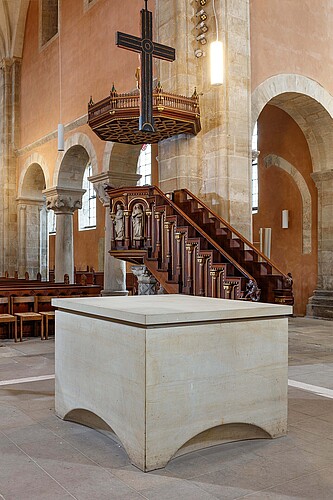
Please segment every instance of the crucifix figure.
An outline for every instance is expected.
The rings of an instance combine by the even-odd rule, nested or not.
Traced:
[[[175,61],[175,49],[152,41],[152,13],[148,11],[147,4],[148,0],[145,0],[145,8],[141,10],[141,38],[121,32],[116,32],[116,46],[142,54],[141,55],[141,83],[140,87],[141,107],[139,125],[139,130],[145,132],[154,132],[153,119],[153,74],[152,67],[153,57],[169,61]]]

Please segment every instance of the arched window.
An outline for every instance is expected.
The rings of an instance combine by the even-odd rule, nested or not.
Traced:
[[[55,234],[56,232],[56,216],[54,210],[48,210],[47,217],[48,220],[47,221],[48,233],[51,234]]]
[[[41,46],[45,45],[52,38],[58,33],[58,0],[40,0],[40,8],[41,16],[40,14],[41,22]]]
[[[252,213],[258,213],[258,186],[259,188],[258,181],[258,157],[260,152],[258,150],[258,133],[257,122],[254,127],[252,138]]]
[[[93,185],[88,179],[92,174],[92,166],[89,162],[85,170],[83,179],[82,188],[86,190],[82,198],[82,209],[79,210],[79,217],[78,215],[79,223],[79,230],[96,229],[96,194],[94,190]]]
[[[137,168],[137,173],[141,175],[141,179],[137,182],[139,186],[147,185],[151,185],[151,144],[144,144],[141,149],[138,161]]]

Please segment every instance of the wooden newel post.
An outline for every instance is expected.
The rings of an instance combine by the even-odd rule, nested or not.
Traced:
[[[160,262],[161,260],[161,254],[160,256],[161,248],[161,233],[160,229],[161,213],[159,212],[155,212],[156,228],[156,245],[154,253],[155,254],[154,257],[159,259]]]
[[[177,244],[177,257],[176,270],[178,278],[179,292],[180,293],[182,293],[183,282],[182,281],[182,241],[183,233],[179,232],[175,232],[175,237]]]
[[[217,298],[217,280],[219,275],[219,271],[215,269],[213,269],[210,271],[211,281],[211,295],[213,298]]]
[[[128,250],[130,247],[130,213],[128,210],[124,210],[125,224],[125,246]]]
[[[195,245],[191,243],[187,243],[186,245],[187,257],[187,286],[188,294],[193,295],[193,252]]]
[[[231,298],[231,293],[233,289],[233,285],[231,283],[227,282],[226,281],[223,285],[224,293],[224,298],[229,299]]]
[[[168,279],[171,280],[172,278],[172,237],[171,239],[172,222],[166,221],[164,225],[164,226],[166,230],[166,260],[168,275]]]
[[[147,247],[151,247],[152,241],[152,226],[151,228],[152,222],[152,213],[150,210],[146,210],[145,214],[147,218],[146,233],[146,243]]]
[[[205,296],[205,287],[204,276],[204,272],[206,257],[204,256],[199,255],[198,257],[197,255],[197,261],[199,265],[199,296]]]
[[[115,249],[116,248],[115,241],[115,234],[114,227],[115,213],[111,212],[110,216],[111,218],[110,232],[111,240],[111,249]]]

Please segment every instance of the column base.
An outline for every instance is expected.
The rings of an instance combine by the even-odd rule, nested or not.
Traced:
[[[306,315],[313,318],[320,319],[333,320],[333,290],[315,290],[313,296],[309,298],[309,301],[307,306]]]
[[[101,293],[102,296],[128,296],[128,291],[126,290],[118,290],[120,291],[112,290],[102,290]]]

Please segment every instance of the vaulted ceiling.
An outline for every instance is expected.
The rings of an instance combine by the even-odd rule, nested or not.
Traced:
[[[27,12],[30,0],[0,0],[0,59],[15,57],[21,57],[22,55],[25,25]]]

